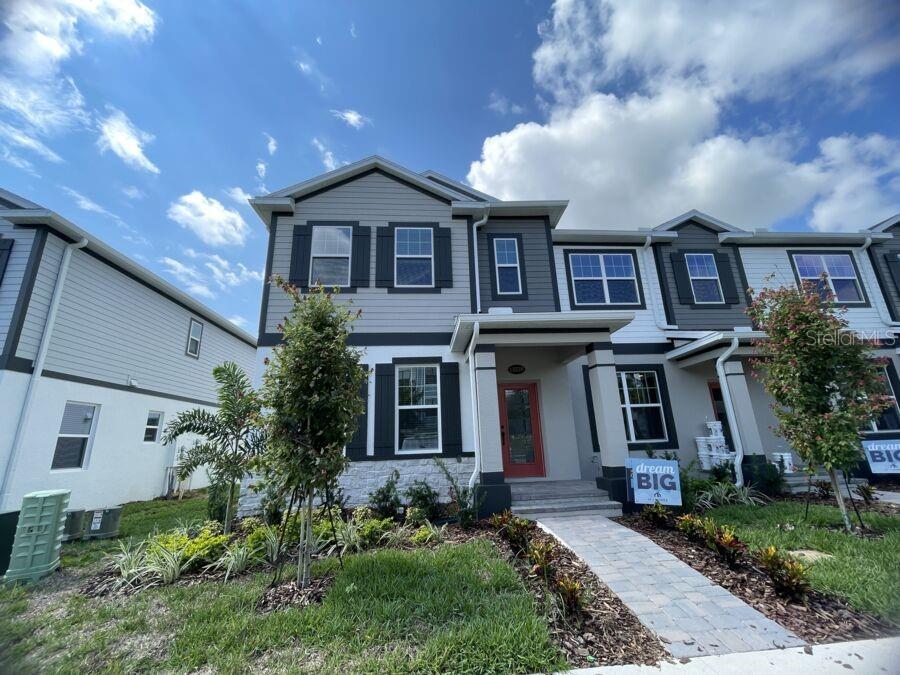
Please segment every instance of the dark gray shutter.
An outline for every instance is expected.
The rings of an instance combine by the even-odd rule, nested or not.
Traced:
[[[682,304],[694,304],[694,300],[684,254],[680,252],[674,252],[670,257],[673,273],[675,279],[679,302]]]
[[[370,286],[370,246],[371,228],[368,226],[353,225],[352,252],[351,286],[357,288]]]
[[[357,419],[357,428],[351,440],[347,446],[347,457],[352,460],[356,460],[365,458],[367,451],[367,432],[368,380],[366,380],[360,388],[360,395],[364,402],[364,406],[363,413]]]
[[[724,252],[717,252],[714,256],[723,293],[723,299],[726,304],[736,304],[740,302],[737,288],[734,279],[734,271],[731,264],[731,260],[728,254]]]
[[[451,230],[448,228],[435,228],[434,233],[434,248],[435,286],[439,288],[451,288],[453,284],[451,243]]]
[[[13,239],[0,239],[0,281],[1,283],[8,263],[13,243]]]
[[[582,370],[587,409],[588,420],[593,452],[599,453],[600,449],[593,406],[592,390],[589,373],[589,367],[583,364]]]
[[[394,233],[393,228],[389,227],[376,227],[377,234],[376,245],[376,287],[385,288],[390,288],[394,286]]]
[[[382,458],[394,456],[394,445],[395,411],[394,364],[376,364],[375,369],[375,405],[374,456]]]
[[[295,225],[293,231],[293,238],[291,254],[290,277],[289,282],[301,288],[307,288],[309,281],[311,241],[312,228],[308,225]]]
[[[896,253],[888,253],[884,254],[884,260],[895,286],[896,290],[900,293],[900,259],[898,259],[898,254]]]
[[[442,446],[442,454],[449,456],[459,456],[462,452],[462,442],[460,408],[460,389],[459,364],[454,362],[445,362],[440,364],[440,382]]]

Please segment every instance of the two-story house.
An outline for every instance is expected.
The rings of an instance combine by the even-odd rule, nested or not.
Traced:
[[[183,409],[217,406],[213,367],[231,359],[250,372],[254,371],[255,338],[61,216],[9,192],[0,189],[0,482],[0,512],[18,510],[23,494],[42,489],[71,489],[71,508],[102,508],[129,501],[152,499],[166,491],[178,450],[160,443],[165,424]],[[192,483],[196,488],[208,482],[202,470]]]
[[[277,328],[291,305],[267,280],[278,273],[303,289],[318,283],[340,289],[339,297],[362,311],[351,337],[370,370],[365,413],[347,450],[352,463],[342,482],[351,502],[362,502],[397,469],[403,486],[418,478],[441,484],[433,459],[441,456],[463,480],[479,484],[485,512],[545,496],[542,507],[605,509],[624,498],[626,458],[669,449],[688,462],[696,456],[695,438],[704,435],[706,421],[722,419],[730,445],[743,456],[747,473],[771,451],[790,450],[772,432],[768,397],[750,376],[751,341],[757,337],[745,314],[751,288],[790,282],[826,271],[840,301],[849,304],[854,329],[875,332],[893,362],[893,328],[872,264],[894,235],[875,231],[857,234],[767,233],[745,231],[694,211],[661,225],[634,230],[581,230],[556,228],[567,201],[503,201],[433,172],[417,173],[376,156],[250,201],[270,232],[259,333],[258,369],[281,337]]]

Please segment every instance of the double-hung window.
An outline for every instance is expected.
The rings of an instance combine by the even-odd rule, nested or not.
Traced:
[[[574,301],[575,305],[636,305],[640,303],[634,259],[631,253],[573,253],[568,256]]]
[[[891,406],[885,409],[881,414],[879,418],[870,422],[871,431],[876,432],[881,432],[896,431],[900,430],[900,409],[898,406],[895,392],[886,368],[882,368],[884,394],[891,397],[892,401]]]
[[[321,285],[327,288],[350,286],[352,243],[353,229],[349,226],[313,226],[312,231],[311,245],[310,274],[309,282],[310,286]]]
[[[203,324],[193,318],[190,321],[188,339],[186,349],[186,354],[194,358],[199,358],[203,329]]]
[[[433,228],[397,227],[395,231],[395,287],[434,287]]]
[[[797,253],[792,256],[799,281],[811,281],[818,287],[820,295],[825,299],[830,291],[835,301],[845,303],[863,303],[864,299],[854,264],[849,254],[843,253],[828,254],[808,253]]]
[[[74,402],[67,402],[65,408],[52,460],[51,469],[70,469],[83,467],[93,435],[97,416],[98,406],[93,404]]]
[[[158,442],[163,419],[163,413],[159,411],[149,411],[147,419],[144,434],[144,442],[154,443]]]
[[[396,436],[398,453],[413,452],[440,452],[440,402],[439,369],[438,365],[397,365],[396,370]]]
[[[710,253],[686,253],[685,260],[695,304],[720,304],[725,302],[714,255]]]
[[[652,371],[623,371],[617,373],[618,385],[624,423],[628,442],[663,442],[668,439],[660,388],[656,372]]]
[[[517,238],[495,238],[493,241],[497,295],[522,295],[521,271],[519,259],[518,242]]]

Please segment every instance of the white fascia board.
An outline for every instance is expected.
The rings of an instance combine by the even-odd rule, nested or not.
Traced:
[[[673,231],[636,230],[572,229],[561,228],[552,230],[552,239],[555,244],[574,243],[617,243],[644,244],[649,236],[652,242],[670,242],[678,239],[678,233]]]
[[[766,334],[761,331],[756,331],[748,330],[746,331],[718,331],[710,333],[704,337],[695,340],[687,344],[669,351],[666,355],[667,360],[679,360],[697,352],[712,348],[719,345],[724,345],[737,337],[742,343],[746,343],[752,340],[765,338]]]
[[[294,200],[291,198],[276,198],[261,197],[248,200],[251,206],[263,222],[268,231],[272,214],[278,212],[288,212],[293,213],[294,207]]]
[[[545,201],[496,201],[488,202],[466,201],[454,201],[450,204],[453,215],[481,215],[486,208],[490,208],[490,214],[500,216],[524,217],[531,216],[545,216],[549,218],[551,228],[555,228],[568,205],[568,200],[549,200]]]
[[[745,242],[749,245],[756,243],[794,245],[845,245],[858,246],[863,245],[868,238],[875,242],[885,241],[893,238],[893,234],[868,231],[860,232],[789,232],[757,231],[736,233],[730,232],[723,232],[718,235],[719,241],[723,243],[727,242],[740,244]]]
[[[433,170],[425,170],[421,175],[427,178],[445,182],[452,186],[456,186],[464,193],[459,196],[465,197],[467,192],[471,195],[475,195],[486,201],[490,202],[501,201],[495,197],[486,193],[480,191],[470,186],[448,177]]]
[[[746,232],[746,230],[736,227],[698,210],[693,209],[659,225],[652,229],[663,231],[672,229],[688,221],[693,220],[718,230],[730,232]]]

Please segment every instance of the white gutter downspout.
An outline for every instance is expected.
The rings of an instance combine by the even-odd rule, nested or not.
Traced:
[[[472,240],[474,264],[474,271],[476,308],[476,314],[481,314],[480,279],[480,275],[478,254],[477,233],[478,228],[486,223],[489,217],[490,209],[490,205],[486,205],[484,208],[483,216],[480,220],[473,223],[472,230]]]
[[[729,347],[716,359],[716,369],[726,409],[727,419],[735,447],[735,455],[734,466],[736,487],[742,487],[744,482],[742,468],[742,463],[744,452],[736,417],[724,367],[725,363],[738,347],[739,339],[734,337]]]
[[[467,352],[467,356],[469,364],[470,393],[473,427],[473,431],[474,469],[468,483],[470,491],[473,489],[480,473],[481,467],[481,457],[480,426],[478,418],[478,407],[476,373],[476,368],[474,352],[480,332],[480,325],[478,321],[474,321],[473,332]]]
[[[660,315],[655,292],[651,285],[649,292],[652,308],[653,317],[657,327],[661,330],[676,330],[678,326],[668,324],[660,320]],[[648,234],[641,249],[641,255],[643,263],[645,269],[644,274],[645,277],[649,275],[650,263],[648,260],[648,252],[651,256],[650,246],[652,241],[652,236]]]
[[[0,507],[6,496],[10,477],[14,468],[18,453],[22,444],[32,401],[36,387],[44,366],[68,268],[73,251],[84,247],[89,243],[87,238],[82,238],[80,241],[68,244],[65,248],[58,268],[57,277],[47,315],[41,340],[36,357],[33,363],[33,371],[23,401],[14,439],[5,463],[2,480],[0,484]]]
[[[888,300],[887,298],[883,298],[884,303],[881,303],[876,301],[872,303],[876,306],[879,315],[882,321],[889,326],[896,327],[900,326],[900,322],[893,320],[888,313],[886,316],[886,306],[884,305]],[[866,252],[873,242],[871,237],[867,236],[863,245],[859,247],[858,251],[861,253]],[[857,257],[857,265],[861,270],[863,266],[861,262]],[[880,284],[876,283],[870,286],[872,288],[880,288]]]

